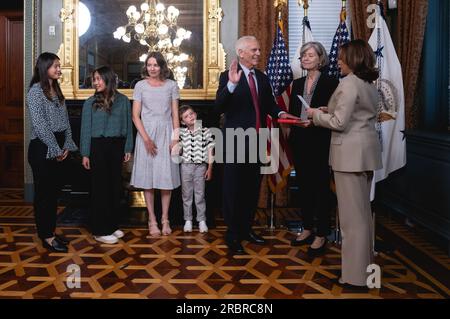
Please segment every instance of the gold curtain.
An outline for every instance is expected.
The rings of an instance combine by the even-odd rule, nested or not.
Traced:
[[[265,70],[267,62],[273,42],[275,33],[278,14],[277,15],[277,10],[274,6],[274,0],[240,0],[240,17],[239,34],[240,36],[249,35],[255,36],[258,40],[261,46],[261,55],[260,62],[258,66],[259,70]],[[285,41],[287,42],[287,36],[288,32],[287,25],[287,10],[283,10],[283,16],[284,28],[283,33],[285,37]]]
[[[240,0],[240,17],[239,36],[250,35],[256,36],[261,46],[261,56],[258,68],[264,71],[268,60],[274,39],[278,15],[277,10],[274,6],[274,1],[270,0]],[[270,198],[270,192],[266,174],[262,180],[258,207],[267,208]],[[288,200],[287,191],[287,187],[276,193],[276,207],[287,206]],[[286,44],[288,39],[287,36],[288,32],[287,25],[287,10],[283,10],[282,18],[284,25],[283,35],[284,33]]]
[[[375,4],[378,2],[375,0],[350,0],[350,4],[351,22],[353,37],[355,39],[362,39],[368,41],[373,30],[369,28],[367,24],[367,20],[371,12],[367,13],[367,7],[371,4]],[[385,14],[386,12],[387,4],[387,0],[383,0],[384,8]]]
[[[397,38],[399,40],[397,44],[397,51],[402,68],[405,96],[405,124],[407,129],[417,128],[419,121],[419,116],[418,103],[414,103],[417,91],[418,78],[419,74],[420,66],[428,8],[428,0],[400,0],[398,3],[398,15]]]
[[[417,128],[419,117],[418,103],[414,103],[417,93],[417,88],[420,65],[428,8],[428,0],[399,0],[397,4],[398,10],[397,18],[392,28],[395,32],[391,35],[395,42],[396,49],[402,68],[405,96],[405,124],[407,129]],[[354,38],[368,40],[372,31],[367,25],[367,21],[369,13],[367,13],[367,6],[377,2],[376,0],[350,0],[352,24],[353,34]],[[387,8],[387,0],[383,0],[385,13]]]

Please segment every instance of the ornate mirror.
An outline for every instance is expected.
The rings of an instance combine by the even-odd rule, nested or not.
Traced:
[[[151,47],[166,51],[167,60],[171,59],[172,70],[181,90],[182,99],[214,99],[220,73],[225,67],[225,54],[219,39],[219,26],[222,16],[219,0],[63,0],[63,7],[60,14],[63,25],[63,41],[58,53],[61,58],[63,75],[61,86],[66,97],[73,99],[85,99],[93,93],[90,82],[90,76],[93,69],[101,65],[110,65],[117,74],[120,91],[131,98],[133,86],[140,78],[144,56]]]

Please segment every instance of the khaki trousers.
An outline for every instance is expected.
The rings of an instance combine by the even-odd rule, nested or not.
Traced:
[[[366,286],[367,282],[367,266],[373,263],[373,222],[370,201],[370,191],[373,172],[359,172],[355,173],[334,171],[339,214],[342,237],[342,280],[347,283],[360,286]]]
[[[205,174],[207,170],[207,164],[183,163],[181,165],[181,173],[182,195],[184,215],[184,220],[193,221],[192,205],[195,197],[195,202],[197,213],[197,222],[206,221],[206,211],[205,188]]]

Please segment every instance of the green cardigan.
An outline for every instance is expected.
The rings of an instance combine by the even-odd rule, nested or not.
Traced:
[[[111,109],[111,114],[109,114],[102,109],[95,110],[92,105],[96,97],[92,96],[86,100],[83,106],[81,127],[80,146],[80,152],[83,157],[89,157],[91,145],[91,138],[102,137],[122,137],[126,138],[124,153],[131,153],[133,146],[133,133],[131,115],[131,104],[128,98],[124,95],[120,93],[116,93],[115,99]]]

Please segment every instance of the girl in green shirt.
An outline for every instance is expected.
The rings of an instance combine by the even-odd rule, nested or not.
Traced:
[[[127,97],[117,91],[116,75],[110,67],[103,66],[95,69],[92,75],[95,94],[84,102],[82,114],[80,149],[84,168],[91,171],[91,229],[95,239],[100,242],[110,244],[117,243],[119,238],[123,237],[124,233],[119,229],[120,203],[122,184],[122,163],[130,160],[133,144],[133,136],[131,116],[131,104]]]

